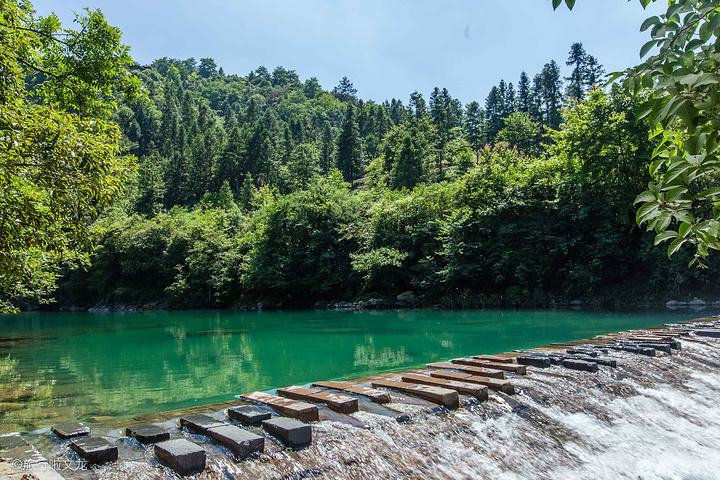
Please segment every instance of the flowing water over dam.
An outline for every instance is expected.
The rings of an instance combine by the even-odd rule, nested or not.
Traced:
[[[364,409],[351,415],[354,423],[341,414],[313,424],[313,445],[293,452],[270,438],[262,455],[239,462],[232,460],[224,449],[208,442],[206,437],[176,430],[177,420],[168,420],[162,425],[173,429],[172,434],[200,443],[208,453],[207,469],[195,478],[210,479],[290,479],[313,478],[344,479],[468,479],[539,479],[576,478],[609,479],[719,479],[720,471],[720,339],[682,337],[682,351],[652,358],[623,351],[610,351],[610,357],[617,360],[617,368],[602,367],[596,372],[582,372],[555,366],[546,369],[528,368],[528,375],[508,375],[517,390],[516,396],[492,391],[487,402],[460,395],[461,407],[451,411],[424,401],[393,394],[392,409],[409,415],[407,421],[399,422],[381,410]],[[173,476],[153,458],[152,449],[142,449],[124,437],[118,425],[97,425],[92,432],[114,440],[120,449],[120,461],[85,472],[67,468],[59,470],[67,479],[155,479]],[[25,436],[47,458],[68,458],[66,446],[45,429]],[[430,370],[421,368],[414,371],[422,373]],[[222,410],[214,416],[223,419]]]

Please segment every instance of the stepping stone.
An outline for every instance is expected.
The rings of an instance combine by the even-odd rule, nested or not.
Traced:
[[[84,460],[90,465],[100,465],[118,460],[118,447],[112,444],[103,438],[99,437],[93,438],[86,438],[74,440],[70,444],[70,448],[74,451]]]
[[[0,451],[6,450],[19,447],[24,447],[30,444],[18,435],[4,435],[0,437]]]
[[[459,407],[459,397],[456,391],[440,387],[434,386],[413,384],[405,382],[401,382],[385,380],[379,380],[371,383],[373,387],[380,388],[385,388],[416,396],[444,406],[450,409],[455,409]]]
[[[264,438],[233,425],[224,425],[224,426],[209,428],[208,435],[214,442],[224,446],[232,452],[238,460],[243,460],[255,452],[262,453],[264,448]]]
[[[550,358],[545,356],[533,355],[528,356],[520,356],[516,358],[518,364],[527,366],[531,366],[541,368],[547,368],[551,367],[552,363]]]
[[[180,418],[180,427],[186,427],[190,432],[205,435],[207,435],[208,429],[210,428],[222,426],[227,424],[208,415],[204,414],[199,414]]]
[[[353,413],[358,411],[358,399],[350,396],[323,390],[294,386],[283,388],[277,390],[279,394],[292,399],[301,400],[325,404],[332,409],[345,414]]]
[[[71,422],[62,424],[52,427],[52,431],[59,437],[62,439],[66,439],[71,438],[88,435],[91,433],[90,428],[80,423],[76,422]]]
[[[142,424],[126,428],[126,436],[134,438],[142,444],[150,444],[168,440],[170,439],[170,433],[156,424]]]
[[[254,406],[249,405],[241,406],[229,408],[226,412],[227,417],[247,425],[259,426],[263,420],[267,420],[272,417],[271,413]]]
[[[452,364],[461,364],[497,370],[507,371],[513,373],[522,375],[526,375],[526,367],[523,365],[507,364],[487,362],[483,360],[460,358],[452,359]]]
[[[466,365],[440,362],[426,364],[428,367],[458,370],[470,374],[482,376],[488,378],[505,379],[504,371],[492,370],[485,368]]]
[[[514,363],[513,358],[504,357],[489,355],[476,355],[472,357],[475,359],[488,361],[496,363],[506,363],[510,364]]]
[[[590,350],[584,349],[566,349],[566,353],[571,354],[576,354],[585,355],[589,356],[594,357],[598,356],[598,352]]]
[[[593,372],[598,372],[598,364],[595,362],[591,362],[580,360],[566,359],[562,361],[562,366],[569,369],[584,371]]]
[[[651,348],[646,348],[636,347],[625,345],[607,345],[608,349],[624,351],[637,354],[653,357],[657,356],[655,349]]]
[[[180,475],[183,476],[201,472],[205,469],[206,461],[206,453],[204,449],[197,445],[184,439],[178,439],[157,443],[154,447],[154,453],[160,463],[170,468]]]
[[[515,390],[513,385],[509,381],[489,378],[464,373],[442,370],[429,372],[429,376],[433,377],[452,380],[458,380],[464,382],[477,384],[486,386],[491,390],[500,392],[510,395],[515,394]]]
[[[429,377],[424,375],[408,374],[401,377],[404,382],[443,387],[460,393],[469,395],[481,401],[485,401],[489,398],[487,386],[480,385],[462,382],[457,380],[453,380]]]
[[[671,354],[671,349],[672,351],[670,344],[666,344],[646,343],[638,343],[637,346],[643,348],[652,348],[656,350],[661,351],[667,354]]]
[[[693,331],[694,335],[704,337],[716,338],[720,338],[720,329],[704,329],[700,330],[697,330]]]
[[[310,445],[312,441],[312,430],[310,426],[293,419],[285,418],[274,418],[262,422],[262,427],[270,434],[280,439],[283,443],[292,448],[296,448]]]
[[[19,463],[25,465],[30,465],[47,462],[46,460],[33,446],[28,445],[11,448],[0,452],[0,459],[10,463]]]
[[[318,407],[312,404],[300,402],[261,392],[253,392],[251,393],[242,395],[241,398],[261,403],[266,405],[272,408],[281,415],[294,418],[304,422],[318,421]]]
[[[381,390],[375,389],[346,382],[315,382],[312,386],[340,390],[344,392],[351,393],[367,397],[372,401],[380,404],[389,403],[391,400],[389,395]]]

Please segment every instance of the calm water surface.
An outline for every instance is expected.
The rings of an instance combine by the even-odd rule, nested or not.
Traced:
[[[15,369],[23,381],[52,386],[52,397],[32,413],[37,417],[32,426],[46,426],[60,418],[88,420],[127,416],[179,408],[230,399],[241,393],[325,380],[343,379],[415,367],[460,356],[529,348],[627,329],[647,327],[719,313],[707,310],[701,313],[686,310],[653,312],[509,311],[254,312],[168,312],[105,314],[28,313],[0,316],[0,356],[18,361]],[[0,428],[12,431],[10,417],[0,415]]]

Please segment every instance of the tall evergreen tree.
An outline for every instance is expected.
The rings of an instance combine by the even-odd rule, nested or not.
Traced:
[[[422,95],[419,92],[415,91],[410,95],[410,99],[408,107],[410,114],[417,118],[423,118],[426,114],[427,108],[426,103]]]
[[[467,105],[464,128],[466,137],[476,155],[476,161],[479,157],[479,151],[485,143],[485,113],[480,107],[479,103],[474,101]]]
[[[351,183],[358,178],[362,167],[362,146],[357,119],[357,113],[355,108],[351,102],[347,107],[346,113],[341,126],[341,130],[337,142],[337,164],[342,173],[345,180]]]
[[[392,188],[397,189],[404,187],[410,189],[421,181],[423,173],[422,157],[418,154],[418,150],[415,146],[410,135],[406,135],[403,139],[402,146],[395,163],[390,174]]]
[[[526,113],[530,112],[531,106],[531,99],[530,82],[527,74],[523,71],[520,76],[520,80],[518,84],[518,94],[517,105],[518,111]]]
[[[560,73],[560,69],[556,62],[553,60],[545,65],[541,73],[543,98],[546,120],[545,124],[550,128],[556,130],[559,126],[562,120],[560,109],[562,102],[562,82]]]
[[[342,101],[347,101],[356,100],[357,88],[356,90],[352,82],[345,76],[344,76],[339,83],[333,90],[333,94]]]
[[[574,99],[582,99],[585,93],[585,74],[588,57],[582,43],[573,43],[570,50],[568,59],[565,63],[569,66],[574,66],[570,76],[565,78],[568,82],[567,89],[567,97]]]
[[[503,109],[501,90],[497,87],[492,87],[492,88],[486,99],[485,106],[485,110],[487,125],[487,131],[488,141],[492,142],[499,131],[502,127],[502,107]],[[500,83],[504,86],[504,82]]]

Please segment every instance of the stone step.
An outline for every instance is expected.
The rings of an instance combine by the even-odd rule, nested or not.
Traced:
[[[570,359],[566,359],[562,361],[562,366],[569,369],[576,370],[591,372],[598,372],[598,365],[596,362],[592,362],[580,360]]]
[[[594,351],[587,349],[583,349],[571,348],[566,350],[566,353],[570,354],[585,355],[593,357],[596,357],[600,354],[596,351]]]
[[[382,404],[390,402],[390,397],[386,392],[368,387],[358,385],[347,382],[334,382],[330,381],[328,382],[319,382],[313,383],[313,386],[318,387],[339,390],[345,392],[363,396],[368,398],[372,401],[376,403]]]
[[[526,375],[526,368],[524,365],[506,364],[488,362],[483,360],[463,358],[457,358],[452,360],[452,364],[460,364],[495,370],[505,371],[521,375]]]
[[[527,356],[518,356],[516,360],[518,364],[527,366],[531,366],[539,368],[548,368],[552,366],[551,358],[545,356],[533,355],[529,355]]]
[[[404,382],[442,387],[448,389],[457,391],[459,393],[470,395],[481,401],[485,401],[489,398],[487,386],[446,379],[429,377],[429,376],[413,374],[408,374],[401,377]]]
[[[240,396],[244,399],[264,404],[274,409],[279,414],[288,417],[294,418],[304,422],[318,421],[318,407],[312,404],[300,402],[288,399],[282,397],[261,392],[253,392]]]
[[[623,351],[648,356],[654,357],[657,355],[655,349],[649,348],[645,348],[627,345],[607,345],[606,347],[609,349]]]
[[[180,418],[179,422],[181,428],[183,427],[187,428],[190,432],[207,436],[210,428],[223,426],[227,424],[209,415],[203,414],[196,415],[192,415]]]
[[[403,393],[417,396],[424,399],[444,406],[450,409],[455,409],[459,407],[459,397],[456,391],[440,387],[426,385],[422,385],[386,380],[371,381],[371,385],[376,388],[384,388],[398,391]]]
[[[158,425],[152,424],[142,424],[126,428],[125,435],[136,439],[140,444],[151,444],[165,441],[170,439],[170,433]]]
[[[694,329],[693,334],[697,336],[713,338],[720,338],[720,329],[702,329],[700,330],[695,330]]]
[[[515,363],[513,358],[504,357],[489,355],[476,355],[472,357],[475,359],[488,361],[496,363],[506,363],[510,364]]]
[[[281,440],[287,446],[293,448],[297,448],[310,445],[312,441],[312,431],[311,426],[302,423],[296,420],[288,418],[271,418],[273,419],[263,421],[262,426],[267,432]]]
[[[435,368],[452,369],[461,371],[470,374],[477,375],[489,378],[504,379],[505,375],[503,371],[491,370],[486,368],[460,364],[454,364],[442,362],[436,362],[427,364],[428,367]]]
[[[52,431],[61,439],[66,439],[89,435],[91,434],[90,428],[80,423],[76,422],[68,422],[52,427]]]
[[[92,437],[90,438],[82,438],[74,440],[70,443],[70,448],[78,454],[89,465],[100,465],[116,461],[118,458],[118,447],[112,444],[102,437]]]
[[[515,394],[515,390],[513,385],[509,381],[489,378],[470,374],[444,370],[430,372],[429,375],[432,377],[453,380],[458,380],[464,382],[477,384],[486,386],[491,390],[501,392],[510,395]]]
[[[19,435],[2,435],[0,438],[0,451],[6,450],[19,447],[24,447],[30,444]]]
[[[20,480],[64,480],[64,477],[59,474],[36,449],[25,442],[25,446],[18,442],[17,446],[5,449],[0,452],[0,478],[6,478],[6,476]]]
[[[267,420],[272,417],[271,413],[254,406],[248,405],[244,405],[246,406],[231,407],[226,412],[227,417],[237,421],[246,425],[259,426],[263,420]]]
[[[649,335],[653,335],[665,337],[670,337],[674,338],[688,335],[688,332],[684,331],[668,330],[630,330],[626,333],[632,334]]]
[[[617,368],[617,361],[613,359],[596,357],[584,356],[579,356],[572,359],[582,360],[584,361],[597,363],[598,365],[607,366],[613,368]]]
[[[277,389],[279,394],[292,399],[324,404],[336,411],[347,414],[357,412],[358,410],[358,399],[350,396],[323,390],[294,386],[282,388]]]
[[[184,439],[175,439],[155,444],[154,449],[155,455],[159,462],[175,471],[178,475],[185,476],[202,472],[205,468],[206,462],[206,453],[204,449],[196,444]]]
[[[656,350],[661,351],[667,354],[671,354],[672,349],[670,344],[654,343],[638,343],[637,345],[638,347],[647,348],[652,348]]]
[[[254,453],[262,453],[264,449],[264,438],[233,425],[226,425],[218,427],[213,427],[208,429],[208,436],[215,442],[229,449],[238,460],[243,460]]]

